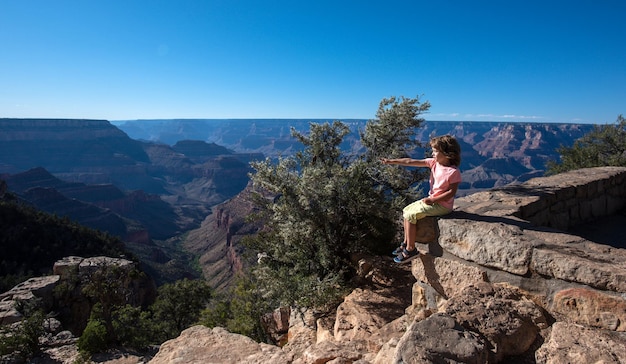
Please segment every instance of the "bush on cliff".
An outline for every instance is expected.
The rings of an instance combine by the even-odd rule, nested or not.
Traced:
[[[27,360],[35,356],[41,351],[39,345],[39,338],[44,332],[43,325],[45,316],[42,310],[37,307],[36,300],[32,301],[19,301],[16,308],[25,317],[22,321],[14,325],[0,326],[0,357],[0,361],[4,363],[5,358],[11,362],[12,359],[18,362],[21,360]],[[10,358],[4,356],[12,356]]]
[[[102,287],[104,282],[94,285],[89,289],[100,287],[101,295],[94,295],[90,296],[96,302],[92,308],[90,318],[82,334],[78,343],[79,348],[83,354],[88,355],[104,351],[111,347],[118,346],[142,350],[153,344],[159,344],[165,341],[176,337],[186,328],[198,323],[202,310],[206,308],[213,294],[211,288],[202,280],[192,280],[184,279],[159,287],[156,301],[146,309],[126,304],[114,297],[123,291],[112,292],[108,289],[115,286],[114,279],[101,280],[109,283],[110,287]]]
[[[251,177],[256,188],[277,198],[269,199],[259,193],[255,202],[265,227],[262,232],[248,240],[246,244],[263,257],[254,271],[267,297],[271,297],[281,304],[314,307],[333,302],[342,295],[354,271],[350,258],[350,254],[362,251],[379,253],[389,249],[396,232],[397,215],[394,209],[418,197],[418,191],[412,187],[424,176],[419,172],[380,165],[380,157],[405,157],[417,146],[414,137],[416,130],[424,120],[418,116],[430,107],[428,102],[420,103],[418,98],[391,98],[381,100],[375,120],[369,121],[361,135],[361,142],[367,151],[359,155],[343,153],[340,147],[350,128],[342,122],[319,124],[311,123],[309,135],[305,135],[292,129],[292,135],[306,147],[293,157],[279,159],[276,164],[269,159],[251,164],[255,170]]]
[[[213,290],[202,280],[193,280],[183,279],[170,284],[166,284],[158,288],[158,295],[154,304],[150,308],[154,321],[163,341],[176,337],[185,329],[198,322],[201,312],[208,304],[213,294]]]
[[[561,158],[560,162],[548,162],[547,174],[555,174],[571,170],[583,168],[606,166],[626,166],[626,119],[620,114],[615,123],[611,124],[595,126],[593,130],[574,142],[573,146],[569,147],[563,147],[557,148]]]
[[[257,341],[262,342],[267,340],[266,335],[262,327],[260,317],[264,314],[275,309],[270,304],[260,293],[258,282],[253,281],[252,277],[242,276],[237,277],[236,282],[231,290],[222,294],[211,301],[210,305],[201,312],[199,323],[211,328],[217,326],[226,328],[229,332],[236,333],[247,336]]]

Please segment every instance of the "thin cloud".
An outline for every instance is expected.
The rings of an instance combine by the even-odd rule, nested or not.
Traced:
[[[533,119],[533,120],[537,119],[541,119],[545,118],[541,116],[537,116],[515,115],[504,115],[501,117],[505,118],[524,119]]]
[[[487,120],[491,121],[510,120],[541,120],[546,118],[542,116],[532,115],[503,114],[494,114],[490,113],[472,114],[469,113],[465,114],[457,113],[436,113],[431,115],[435,118],[454,120]]]

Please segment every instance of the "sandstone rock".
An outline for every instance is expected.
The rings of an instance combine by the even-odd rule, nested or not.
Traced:
[[[137,263],[131,261],[126,259],[108,257],[104,256],[84,258],[73,256],[69,256],[54,263],[53,270],[54,273],[61,276],[61,280],[67,280],[78,279],[78,281],[88,281],[93,274],[104,269],[110,269],[114,268],[120,270],[117,275],[123,279],[122,285],[131,291],[127,297],[127,303],[138,306],[150,303],[156,297],[156,287],[152,279],[144,275],[139,274]]]
[[[294,364],[310,364],[333,363],[339,364],[342,363],[353,363],[362,358],[362,354],[353,348],[351,344],[332,342],[334,341],[325,341],[320,343],[312,345],[303,352],[302,356],[294,361]]]
[[[278,363],[288,363],[292,361],[291,357],[276,346],[256,342],[245,336],[231,333],[222,328],[217,327],[212,329],[204,326],[194,326],[183,331],[178,338],[163,343],[159,351],[149,363],[154,364],[186,363],[190,364],[219,363],[231,363],[236,364],[240,363],[255,364]]]
[[[585,284],[596,288],[619,292],[626,292],[626,252],[621,249],[612,249],[611,254],[597,254],[580,243],[578,246],[548,246],[540,248],[534,250],[532,258],[532,270],[540,274],[567,281]]]
[[[457,323],[451,316],[444,314],[436,314],[424,320],[412,324],[397,344],[395,355],[390,363],[399,364],[448,363],[488,363],[489,352],[483,339],[475,333],[467,330]],[[375,362],[380,362],[378,357]]]
[[[124,259],[107,257],[94,257],[86,258],[71,256],[60,260],[55,263],[53,270],[64,284],[64,288],[58,296],[57,310],[60,314],[59,318],[64,322],[67,328],[78,335],[82,332],[90,315],[92,303],[90,299],[84,295],[82,288],[89,283],[93,283],[96,275],[102,274],[101,280],[114,280],[119,285],[117,289],[125,291],[123,297],[126,304],[137,306],[146,306],[154,301],[156,294],[156,286],[150,277],[140,273],[137,263]]]
[[[397,346],[400,340],[401,336],[399,337],[394,337],[389,340],[382,346],[373,360],[373,364],[388,364],[393,362],[395,354],[397,350]],[[403,334],[407,331],[405,330],[401,333]]]
[[[440,305],[443,300],[442,296],[437,293],[432,287],[422,282],[416,282],[413,286],[411,291],[412,297],[412,302],[410,306],[406,308],[405,313],[411,317],[415,316],[418,312],[432,308],[436,309]]]
[[[383,326],[402,315],[406,306],[404,306],[402,301],[393,296],[384,295],[377,292],[366,289],[356,289],[347,296],[337,309],[336,319],[334,327],[334,338],[338,341],[345,341],[359,339],[366,339]]]
[[[287,307],[281,307],[268,314],[261,316],[261,322],[266,333],[269,336],[273,343],[280,345],[284,345],[287,340],[287,335],[289,328],[289,318],[292,311]]]
[[[479,267],[473,266],[457,259],[453,259],[442,257],[435,257],[431,255],[422,255],[420,260],[417,259],[412,262],[412,275],[419,281],[426,283],[445,299],[455,295],[465,287],[482,282],[488,281],[485,271]]]
[[[433,217],[425,217],[425,218],[418,220],[416,225],[417,229],[416,238],[416,242],[421,243],[427,243],[436,241],[438,237],[438,231],[437,218]]]
[[[17,310],[16,306],[15,301],[11,300],[9,301],[4,301],[0,302],[0,325],[9,325],[20,321],[23,319],[23,315]]]
[[[70,256],[62,258],[56,262],[53,267],[53,274],[58,275],[64,280],[70,279],[73,275],[74,276],[78,274],[78,269],[80,264],[84,258],[76,256]]]
[[[333,315],[332,312],[329,314],[324,316],[317,319],[316,324],[316,333],[317,331],[316,342],[319,343],[326,341],[334,341],[334,324],[336,319],[336,315]]]
[[[489,283],[481,283],[474,286],[468,286],[460,293],[450,298],[445,307],[445,312],[456,319],[466,329],[478,332],[488,339],[497,362],[507,356],[519,355],[527,351],[535,341],[540,330],[548,326],[547,321],[540,307],[524,297],[517,289],[500,285],[493,285]]]
[[[317,335],[316,318],[314,314],[309,310],[302,312],[298,310],[292,309],[290,319],[290,325],[288,333],[287,344],[282,348],[285,352],[290,354],[294,357],[300,357],[305,350],[317,342]]]
[[[17,301],[31,301],[37,299],[44,309],[51,309],[53,302],[52,292],[58,282],[60,277],[56,275],[51,276],[37,277],[28,280],[17,285],[7,292],[0,294],[0,325],[6,325],[21,321],[23,317],[17,309],[16,305]]]
[[[393,343],[393,349],[397,345],[397,341],[402,337],[411,323],[407,315],[403,315],[397,319],[385,325],[368,338],[367,339],[367,351],[371,353],[378,353],[384,348],[389,346],[388,343]],[[430,315],[425,314],[419,319],[424,319]],[[395,352],[395,348],[391,353]]]
[[[557,292],[554,296],[551,310],[555,315],[559,315],[568,321],[590,327],[616,331],[626,331],[626,299],[620,296],[613,295],[586,288],[572,288]]]
[[[508,218],[492,219],[469,214],[459,211],[439,220],[439,227],[441,234],[438,242],[446,251],[460,258],[486,266],[499,269],[519,275],[523,275],[528,272],[534,246],[540,243],[524,235],[522,229],[515,225],[515,219]]]
[[[589,329],[579,325],[562,322],[556,322],[552,327],[550,335],[548,339],[537,351],[535,356],[537,364],[601,363],[623,363],[626,356],[626,336],[623,334],[619,334],[598,330]]]
[[[49,363],[79,363],[81,359],[81,356],[75,343],[72,344],[56,346],[51,347],[44,349],[43,353],[49,358]],[[140,362],[136,362],[137,364]]]

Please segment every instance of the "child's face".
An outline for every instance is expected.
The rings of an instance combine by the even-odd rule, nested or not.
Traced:
[[[433,148],[432,151],[432,157],[440,164],[444,165],[448,165],[449,164],[449,160],[448,159],[445,155],[435,148]]]

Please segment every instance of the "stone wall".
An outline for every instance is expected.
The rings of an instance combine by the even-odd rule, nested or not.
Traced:
[[[522,184],[511,185],[477,194],[467,201],[461,201],[461,208],[471,207],[470,204],[486,194],[489,198],[482,207],[481,213],[491,210],[502,210],[502,206],[509,208],[517,208],[510,214],[538,226],[552,227],[563,230],[607,216],[611,215],[626,208],[626,168],[620,167],[598,167],[572,171],[551,176],[532,179]]]

